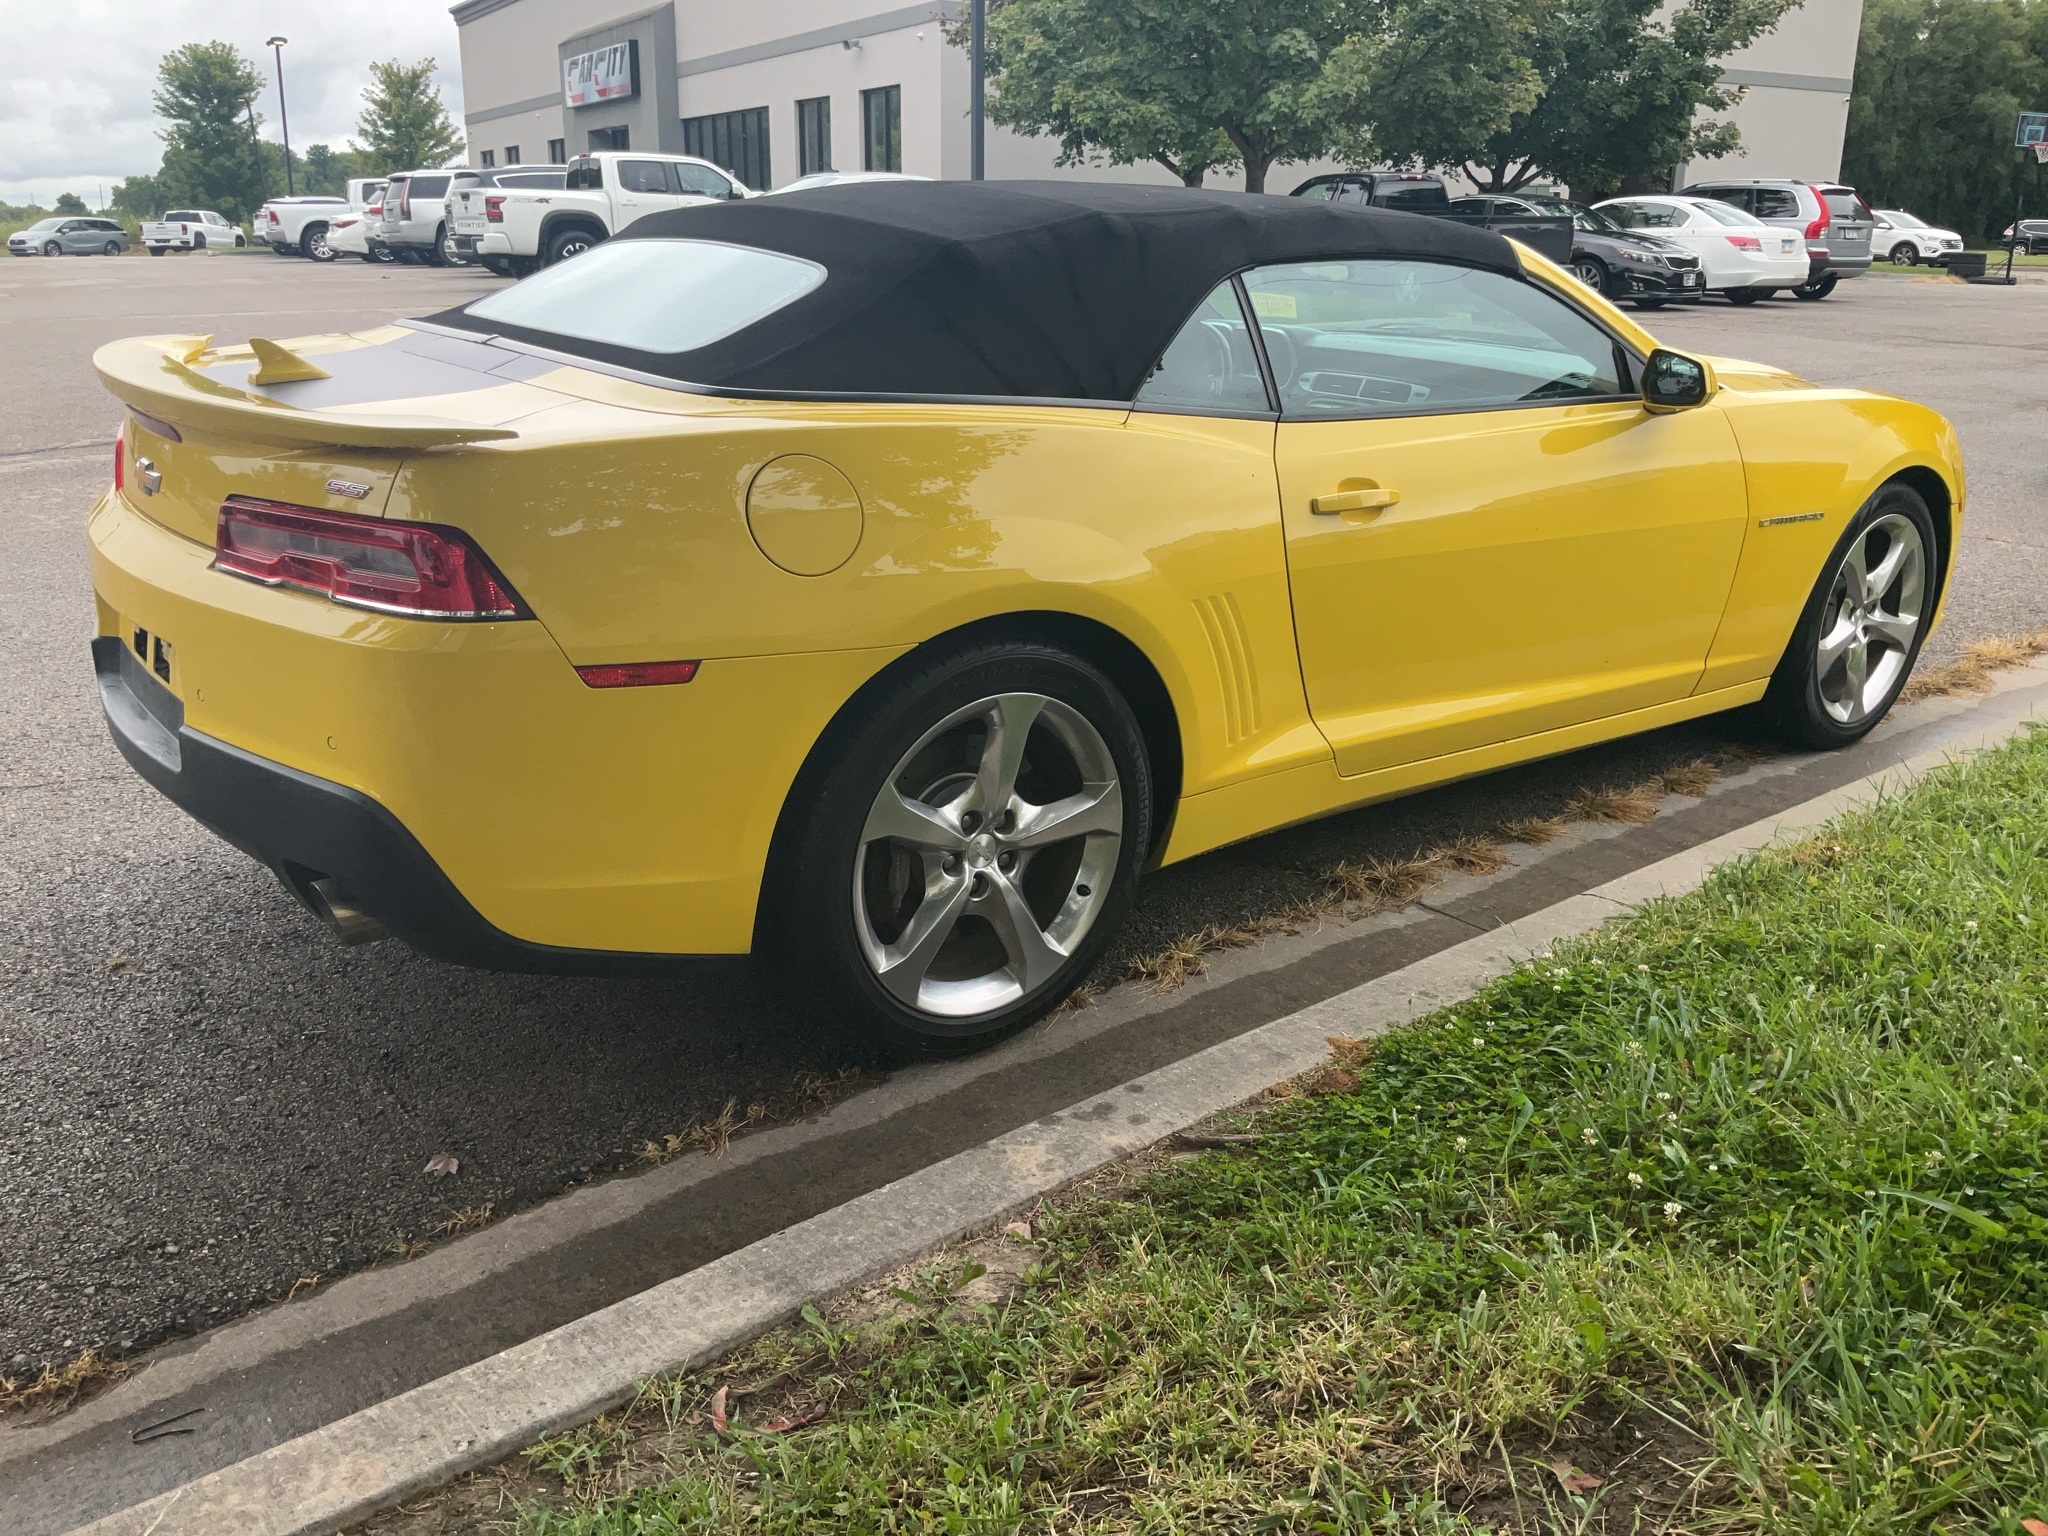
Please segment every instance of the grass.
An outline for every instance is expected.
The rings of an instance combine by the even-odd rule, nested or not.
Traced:
[[[1796,845],[1721,870],[1694,896],[1660,903],[1370,1047],[1342,1041],[1324,1087],[1259,1109],[1252,1139],[1166,1160],[1123,1189],[1038,1212],[995,1304],[965,1305],[985,1266],[952,1255],[897,1288],[893,1311],[865,1320],[814,1312],[715,1371],[652,1385],[635,1409],[529,1451],[516,1524],[528,1536],[645,1536],[668,1532],[1770,1532],[2020,1532],[2048,1511],[2048,1093],[2034,1063],[2048,1060],[2048,736],[2030,736]]]

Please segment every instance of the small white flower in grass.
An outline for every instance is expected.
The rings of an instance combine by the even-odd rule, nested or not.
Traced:
[[[1468,1147],[1468,1141],[1466,1137],[1462,1136],[1458,1136],[1454,1142],[1454,1147],[1457,1152],[1462,1153],[1466,1151]]]
[[[1967,920],[1964,925],[1965,930],[1969,932],[1976,932],[1978,928],[1978,923],[1974,920]]]
[[[1669,1103],[1671,1099],[1670,1093],[1665,1091],[1659,1091],[1655,1096],[1662,1102]]]
[[[1676,1201],[1667,1201],[1662,1208],[1667,1222],[1675,1224],[1683,1210],[1682,1205]]]
[[[1472,1043],[1474,1047],[1482,1047],[1486,1044],[1484,1036],[1479,1035],[1474,1035],[1472,1038]]]
[[[1878,943],[1873,946],[1874,953],[1883,954],[1886,950],[1886,946],[1882,943]]]
[[[1582,1142],[1589,1146],[1598,1144],[1598,1133],[1591,1127],[1584,1127],[1580,1133]]]
[[[1965,1187],[1963,1192],[1966,1197],[1974,1197],[1977,1191],[1972,1187]]]
[[[1636,968],[1638,972],[1648,973],[1650,967],[1646,964],[1638,964]]]
[[[1930,1149],[1925,1155],[1925,1166],[1931,1170],[1941,1168],[1943,1161],[1942,1153],[1937,1149]]]
[[[1678,1122],[1679,1118],[1676,1113],[1668,1113],[1663,1117],[1665,1124],[1675,1126]]]
[[[1630,1041],[1624,1045],[1625,1055],[1638,1058],[1643,1055],[1643,1048],[1640,1042]]]
[[[1561,993],[1563,989],[1561,984],[1553,983],[1553,992]]]
[[[2024,1068],[2026,1064],[2024,1057],[2020,1055],[2016,1054],[2011,1057],[2013,1064],[2017,1067]]]
[[[1631,1189],[1640,1190],[1645,1182],[1639,1173],[1631,1172],[1626,1176]]]

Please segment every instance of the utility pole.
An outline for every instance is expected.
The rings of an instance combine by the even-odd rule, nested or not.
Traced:
[[[295,196],[284,83],[282,73],[281,49],[289,40],[282,36],[272,36],[265,45],[273,47],[276,64],[276,74],[280,100],[280,120],[288,196]]]
[[[986,0],[971,0],[970,35],[971,82],[970,87],[970,178],[977,182],[985,179],[985,44]]]

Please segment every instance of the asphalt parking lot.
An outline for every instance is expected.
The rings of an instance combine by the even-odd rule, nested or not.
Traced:
[[[287,261],[259,254],[141,261],[13,261],[0,268],[0,472],[8,553],[0,570],[0,1020],[0,1373],[18,1377],[92,1347],[124,1353],[220,1322],[312,1279],[356,1268],[488,1207],[500,1215],[627,1162],[642,1143],[739,1105],[785,1098],[799,1079],[879,1067],[827,1019],[779,1017],[738,961],[662,982],[490,976],[422,961],[395,943],[342,951],[259,868],[188,821],[130,773],[105,736],[85,651],[91,600],[80,524],[105,478],[115,410],[89,369],[92,348],[124,334],[210,332],[223,341],[349,328],[443,308],[496,285],[482,273]],[[1884,277],[1847,285],[1828,301],[1667,311],[1644,319],[1675,346],[1782,363],[1818,380],[1888,390],[1930,402],[1959,423],[1971,473],[1970,524],[1937,660],[1973,638],[2047,623],[2048,532],[2040,524],[2048,467],[2038,447],[2038,402],[2048,390],[2048,286],[1992,289]],[[1554,808],[1586,783],[1625,783],[1745,733],[1733,718],[1657,734],[1283,833],[1167,871],[1148,882],[1129,938],[1105,969],[1200,927],[1270,910],[1318,887],[1338,859],[1396,853]],[[442,1152],[461,1159],[459,1176],[434,1182],[421,1167]]]

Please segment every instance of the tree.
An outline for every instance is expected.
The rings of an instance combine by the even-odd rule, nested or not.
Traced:
[[[2041,176],[2011,146],[2016,113],[2048,108],[2048,5],[2017,0],[1866,0],[1844,151],[1843,174],[1876,206],[1901,208],[1957,230],[1973,243],[1992,241],[2012,217],[2016,193],[2025,185],[2031,210],[2042,207]]]
[[[89,211],[84,201],[76,193],[66,192],[57,197],[54,204],[53,212],[58,215],[84,215]]]
[[[117,212],[135,220],[151,219],[161,214],[166,207],[157,178],[153,176],[132,176],[125,179],[114,188],[111,198],[111,206]]]
[[[1740,141],[1732,124],[1699,117],[1699,109],[1720,110],[1734,104],[1735,91],[1721,83],[1721,59],[1772,27],[1795,0],[1689,0],[1669,10],[1663,0],[1536,0],[1525,14],[1530,30],[1516,38],[1510,16],[1493,20],[1494,48],[1520,48],[1529,67],[1526,75],[1502,70],[1503,103],[1511,90],[1517,102],[1504,121],[1492,120],[1483,136],[1473,134],[1437,107],[1450,89],[1458,100],[1484,102],[1484,72],[1445,84],[1429,69],[1413,80],[1382,74],[1362,109],[1378,148],[1392,158],[1458,169],[1485,191],[1511,192],[1545,176],[1563,181],[1582,197],[1604,196],[1619,187],[1662,187],[1680,161],[1726,154]]]
[[[250,105],[260,92],[264,81],[257,67],[226,42],[186,44],[163,58],[154,109],[171,124],[163,134],[166,155],[158,178],[163,194],[173,202],[218,210],[235,222],[248,217],[262,201],[261,170],[255,146]]]
[[[363,174],[358,168],[358,156],[346,150],[338,152],[326,144],[314,144],[307,149],[303,159],[303,167],[299,171],[300,183],[309,195],[342,195],[350,178]]]
[[[1530,54],[1552,0],[1397,0],[1382,13],[1372,30],[1354,35],[1333,53],[1326,71],[1326,87],[1339,128],[1335,147],[1347,163],[1453,165],[1477,156],[1520,115],[1528,113],[1541,98],[1542,82]]]
[[[1263,192],[1268,170],[1275,162],[1314,158],[1329,150],[1336,130],[1323,77],[1326,60],[1368,18],[1371,0],[1012,0],[993,11],[989,26],[994,83],[990,120],[1028,135],[1048,134],[1061,138],[1061,164],[1100,154],[1113,163],[1157,162],[1193,185],[1210,169],[1234,161],[1243,167],[1247,192]]]
[[[391,60],[370,65],[374,85],[364,93],[366,103],[356,126],[360,140],[350,146],[381,172],[436,167],[448,162],[464,143],[449,119],[438,88],[431,83],[437,62],[430,57],[410,66]]]

